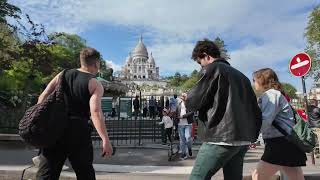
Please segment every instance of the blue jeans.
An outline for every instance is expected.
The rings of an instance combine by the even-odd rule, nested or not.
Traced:
[[[186,154],[186,148],[191,149],[192,143],[192,139],[191,135],[192,125],[178,125],[178,128],[180,140],[180,146],[182,153],[182,154]]]

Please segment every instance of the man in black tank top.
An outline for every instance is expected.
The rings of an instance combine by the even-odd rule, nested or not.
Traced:
[[[65,74],[65,78],[67,86],[66,91],[68,98],[69,122],[64,136],[55,146],[41,150],[41,160],[36,179],[39,180],[58,180],[65,160],[68,158],[76,174],[78,180],[95,180],[95,172],[92,165],[93,161],[93,150],[91,136],[91,131],[88,124],[90,113],[93,124],[102,140],[102,156],[111,156],[113,151],[108,136],[101,108],[101,98],[103,95],[104,90],[100,82],[94,78],[100,67],[100,56],[99,52],[92,48],[84,48],[80,53],[80,58],[81,68],[68,70]],[[38,103],[41,103],[48,95],[52,93],[58,83],[58,77],[62,74],[60,73],[50,82],[38,99]]]

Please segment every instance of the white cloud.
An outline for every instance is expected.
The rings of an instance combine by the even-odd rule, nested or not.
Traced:
[[[121,70],[121,65],[114,62],[110,60],[105,60],[107,64],[107,68],[108,67],[112,68],[114,72]]]
[[[106,24],[134,30],[144,27],[145,35],[152,39],[151,44],[147,44],[148,49],[152,51],[162,73],[179,71],[184,72],[199,68],[190,59],[192,49],[196,40],[205,37],[212,37],[221,36],[227,45],[232,45],[230,52],[232,58],[231,63],[245,73],[249,74],[254,70],[263,67],[270,67],[284,70],[286,69],[276,66],[289,60],[294,54],[305,49],[303,34],[307,23],[308,10],[320,3],[320,0],[284,0],[280,1],[230,0],[175,1],[167,0],[141,0],[137,1],[127,0],[112,1],[96,0],[29,0],[22,3],[18,0],[10,0],[28,13],[38,22],[43,23],[50,31],[84,32],[98,24]],[[119,69],[119,65],[114,64]]]
[[[176,72],[187,73],[189,74],[190,71],[195,69],[199,69],[198,65],[195,63],[190,59],[193,46],[195,46],[191,43],[174,43],[166,44],[168,43],[164,43],[162,44],[158,44],[154,45],[149,48],[149,52],[152,51],[154,57],[156,62],[159,67],[161,75],[162,74],[171,74]]]
[[[57,31],[57,30],[70,28],[70,31],[84,31],[95,23],[111,23],[115,25],[130,26],[143,26],[154,32],[162,34],[167,34],[184,38],[191,39],[205,35],[210,32],[219,34],[236,32],[235,35],[249,35],[253,32],[257,35],[274,28],[273,26],[280,22],[285,26],[289,23],[294,22],[293,12],[310,5],[310,0],[285,0],[277,3],[266,1],[265,2],[250,0],[233,1],[231,0],[216,0],[190,1],[186,2],[182,1],[158,0],[153,1],[145,0],[135,1],[127,0],[115,1],[93,0],[89,1],[85,0],[29,0],[20,4],[18,0],[11,1],[32,15],[37,20],[48,25],[47,28]]]
[[[254,45],[250,44],[248,45],[233,51],[230,54],[231,58],[230,63],[244,72],[251,72],[260,68],[266,67],[270,67],[275,68],[279,62],[285,62],[285,61],[289,62],[290,58],[294,56],[295,53],[300,51],[300,49],[294,45],[284,42],[279,42],[275,43],[271,42],[261,45]],[[279,67],[277,69],[285,70],[283,68]]]

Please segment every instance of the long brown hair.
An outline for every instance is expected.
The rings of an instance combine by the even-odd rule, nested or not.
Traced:
[[[266,91],[270,89],[275,89],[281,91],[279,92],[283,92],[282,86],[281,83],[280,83],[277,75],[272,69],[268,68],[264,68],[254,72],[253,75],[254,81],[258,81],[256,82],[262,87],[264,91]]]

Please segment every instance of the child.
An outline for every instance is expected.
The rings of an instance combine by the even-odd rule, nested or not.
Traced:
[[[160,121],[159,124],[164,124],[165,128],[166,134],[170,142],[171,144],[172,142],[171,136],[172,132],[173,122],[171,118],[170,118],[168,114],[169,114],[168,110],[166,109],[163,110],[163,115],[161,123]]]
[[[283,134],[274,127],[272,123],[276,123],[287,132],[290,132],[294,125],[294,115],[289,103],[285,96],[280,92],[283,92],[281,84],[275,72],[272,69],[266,68],[256,71],[253,75],[253,81],[256,90],[263,92],[258,102],[262,112],[262,122],[261,133],[266,145],[265,148],[264,153],[256,169],[252,175],[252,180],[266,180],[271,178],[277,171],[281,170],[287,175],[289,180],[303,180],[304,178],[301,167],[306,165],[306,154],[293,144],[286,140]]]

